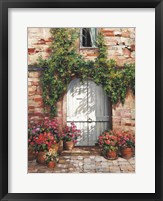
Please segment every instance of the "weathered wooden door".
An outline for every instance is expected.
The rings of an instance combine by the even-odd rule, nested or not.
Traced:
[[[80,82],[80,79],[75,79],[73,80],[72,80],[68,87],[67,98],[67,124],[69,124],[73,121],[77,126],[77,128],[81,130],[81,136],[78,140],[77,145],[80,146],[94,146],[97,141],[98,137],[104,130],[108,129],[110,124],[109,121],[109,113],[110,107],[109,103],[108,98],[105,94],[101,86],[97,86],[94,82],[89,80],[89,81]]]

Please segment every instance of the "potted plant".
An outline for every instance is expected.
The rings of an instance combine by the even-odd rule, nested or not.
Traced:
[[[58,152],[59,146],[58,141],[59,143],[59,136],[58,138],[59,128],[59,124],[57,120],[55,119],[50,119],[47,117],[45,117],[43,121],[41,121],[29,122],[28,129],[28,150],[30,150],[28,155],[30,159],[32,158],[31,153],[35,154],[36,157],[37,155],[37,162],[43,164],[45,164],[45,161],[43,157],[44,153],[45,152],[49,150],[50,148],[55,149],[56,152]],[[31,150],[32,148],[33,152]]]
[[[57,148],[55,146],[57,142],[56,141],[55,136],[51,133],[43,132],[45,133],[36,134],[38,135],[33,136],[32,140],[34,144],[35,149],[37,156],[37,162],[41,164],[45,164],[45,160],[43,156],[45,153],[46,152],[50,149],[54,149],[55,151],[56,152],[57,152]]]
[[[76,125],[72,122],[70,126],[65,126],[65,129],[64,127],[62,135],[64,143],[64,148],[67,150],[72,150],[74,147],[77,141],[77,139],[80,135],[81,131],[78,129],[77,129]]]
[[[54,167],[55,169],[56,164],[58,161],[58,155],[56,151],[54,150],[56,149],[48,149],[50,150],[46,152],[43,156],[43,157],[45,160],[48,167],[53,169]]]
[[[56,149],[58,154],[60,154],[63,150],[63,140],[62,133],[59,128],[59,122],[58,120],[54,118],[55,119],[50,119],[47,117],[45,117],[44,125],[45,129],[47,132],[51,132],[54,136],[57,143],[54,145],[53,146],[54,149]]]
[[[102,153],[105,158],[110,159],[117,159],[118,155],[117,151],[118,152],[117,138],[115,134],[111,131],[105,131],[99,136],[98,142],[99,146],[102,148]]]
[[[132,135],[128,133],[124,132],[118,132],[117,135],[118,144],[121,156],[126,159],[128,159],[134,156],[135,144],[135,137]]]

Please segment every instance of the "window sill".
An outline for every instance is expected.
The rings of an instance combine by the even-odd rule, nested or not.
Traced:
[[[80,50],[87,49],[98,49],[98,47],[79,47]]]

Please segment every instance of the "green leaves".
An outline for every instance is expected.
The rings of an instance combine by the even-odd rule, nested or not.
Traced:
[[[97,85],[101,85],[106,93],[110,98],[113,104],[115,104],[120,101],[120,102],[124,103],[127,91],[130,89],[135,93],[135,64],[125,64],[123,68],[121,69],[116,68],[116,64],[115,60],[111,59],[108,60],[108,54],[107,49],[103,35],[99,32],[97,41],[98,49],[98,57],[93,61],[85,61],[83,57],[77,53],[76,48],[76,41],[79,36],[79,29],[73,28],[55,28],[51,29],[51,33],[54,40],[53,41],[50,47],[52,51],[50,57],[46,60],[44,60],[40,57],[38,60],[39,65],[42,67],[46,66],[47,67],[42,73],[41,79],[41,83],[43,91],[43,95],[44,105],[50,106],[52,116],[57,116],[57,103],[63,95],[67,88],[67,86],[71,80],[75,77],[81,78],[81,81],[85,79],[90,79],[94,81]]]

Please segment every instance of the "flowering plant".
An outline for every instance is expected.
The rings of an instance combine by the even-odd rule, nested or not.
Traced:
[[[116,133],[118,134],[117,135],[118,145],[120,148],[127,147],[134,148],[135,146],[135,137],[129,133],[124,132],[120,131]]]
[[[65,126],[65,128],[63,130],[62,137],[65,142],[68,141],[73,141],[75,144],[77,142],[77,138],[80,136],[81,132],[81,130],[77,129],[76,125],[75,125],[72,121],[70,126]]]
[[[98,143],[100,147],[103,147],[101,148],[105,151],[111,150],[109,151],[114,151],[118,150],[117,139],[117,137],[113,131],[105,131],[99,136]]]
[[[45,158],[46,163],[50,163],[48,162],[53,161],[58,162],[58,155],[54,149],[49,149],[49,151],[45,152],[45,154],[43,156],[44,160]]]
[[[59,132],[59,122],[55,119],[50,119],[47,117],[45,117],[43,121],[41,121],[29,122],[28,129],[28,148],[31,150],[35,151],[36,153],[39,151],[44,151],[54,147],[56,143],[58,143],[61,138],[61,132]]]
[[[40,134],[45,132],[49,132],[53,134],[54,135],[55,135],[57,141],[59,141],[59,121],[58,123],[57,119],[50,119],[47,117],[45,117],[43,121],[41,121],[29,122],[28,127],[28,135],[35,135]]]
[[[29,140],[28,138],[28,142],[32,147],[33,145],[33,147],[37,154],[38,151],[43,151],[51,149],[49,148],[54,148],[55,144],[57,144],[56,138],[55,137],[52,133],[48,132],[49,133],[45,132],[43,133],[37,134],[33,136],[30,136]]]

